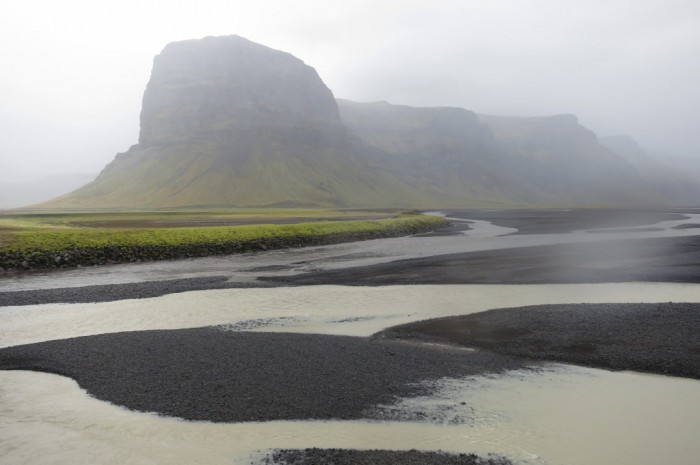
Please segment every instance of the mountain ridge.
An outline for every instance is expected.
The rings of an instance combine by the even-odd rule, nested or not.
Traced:
[[[336,98],[314,69],[290,54],[260,45],[238,36],[223,36],[169,43],[154,59],[152,73],[144,93],[138,143],[114,158],[94,181],[66,195],[39,205],[43,208],[154,208],[215,206],[238,207],[299,206],[435,208],[469,207],[662,205],[680,201],[681,193],[657,187],[626,159],[601,144],[594,133],[580,125],[574,115],[527,118],[485,116],[457,107],[411,107],[380,102],[360,103]],[[660,184],[674,183],[670,173]]]

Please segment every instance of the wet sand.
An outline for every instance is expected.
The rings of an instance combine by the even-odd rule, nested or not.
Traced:
[[[0,306],[16,306],[33,305],[49,303],[79,303],[108,302],[129,299],[141,299],[196,290],[202,290],[261,287],[269,287],[264,283],[240,283],[230,282],[226,276],[211,276],[213,277],[190,278],[134,283],[99,285],[76,287],[0,292]]]
[[[370,286],[408,284],[537,284],[627,282],[634,281],[700,283],[700,236],[670,238],[626,240],[544,246],[523,247],[444,255],[397,261],[368,266],[286,276],[259,278],[264,282],[283,285],[339,284],[343,285]]]
[[[583,230],[599,228],[624,228],[642,226],[662,221],[681,220],[684,216],[681,210],[671,212],[648,210],[602,209],[541,210],[465,210],[450,212],[449,216],[457,218],[482,220],[489,221],[499,226],[519,229],[515,234],[541,234],[568,233],[577,230]]]

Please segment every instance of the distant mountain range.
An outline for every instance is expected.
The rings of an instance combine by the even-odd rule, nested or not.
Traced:
[[[667,205],[695,204],[700,193],[699,183],[654,160],[629,139],[624,137],[600,139],[570,115],[530,118],[484,116],[459,108],[415,108],[384,103],[359,103],[336,99],[313,69],[290,54],[274,50],[234,35],[171,43],[154,60],[152,74],[144,94],[139,142],[113,160],[93,181],[71,193],[40,205],[45,208],[240,207],[296,206],[439,208],[452,207]]]

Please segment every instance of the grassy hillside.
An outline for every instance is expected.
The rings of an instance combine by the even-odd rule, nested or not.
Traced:
[[[299,140],[281,141],[279,135],[267,136],[260,130],[245,147],[236,146],[232,148],[205,142],[195,144],[171,146],[134,147],[107,166],[95,181],[67,195],[39,205],[45,208],[122,208],[203,207],[378,207],[417,208],[434,206],[436,199],[419,186],[412,186],[397,178],[368,169],[367,163],[356,151],[345,134],[336,134],[337,140],[306,142],[302,139],[313,138],[313,134],[298,133]]]

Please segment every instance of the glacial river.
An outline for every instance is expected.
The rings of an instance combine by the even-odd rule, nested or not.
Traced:
[[[0,372],[0,464],[246,464],[263,450],[276,447],[330,447],[420,449],[504,454],[520,463],[547,464],[695,464],[700,454],[700,381],[552,364],[542,372],[513,372],[504,376],[447,379],[435,385],[436,394],[430,398],[403,400],[402,407],[428,412],[437,422],[315,421],[224,424],[185,421],[130,411],[89,397],[74,381],[54,375],[28,372]],[[623,284],[553,285],[487,285],[359,287],[319,286],[292,288],[198,291],[149,299],[90,304],[60,304],[4,308],[0,314],[0,345],[4,346],[84,335],[127,330],[192,327],[216,324],[232,324],[262,319],[266,324],[254,330],[322,333],[364,336],[395,324],[432,317],[471,313],[491,308],[544,303],[583,302],[609,302],[700,301],[700,285],[629,283]],[[465,423],[453,423],[453,418],[467,418]]]
[[[424,398],[396,400],[402,408],[419,410],[435,420],[416,422],[353,421],[284,421],[231,424],[193,422],[132,411],[89,397],[73,380],[54,375],[19,371],[0,371],[0,464],[246,464],[270,448],[324,447],[413,449],[502,454],[521,464],[567,465],[612,464],[696,464],[700,453],[700,381],[627,372],[614,372],[549,363],[542,371],[515,371],[504,375],[441,380],[433,385],[434,395]],[[189,292],[147,299],[88,304],[55,304],[0,308],[0,347],[78,336],[131,330],[184,328],[212,325],[250,326],[253,331],[281,331],[366,336],[389,326],[428,318],[471,313],[494,308],[554,303],[653,302],[700,302],[700,284],[620,283],[616,284],[398,286],[372,287],[317,286],[265,289],[233,289]],[[509,236],[508,232],[483,222],[460,236],[403,238],[307,249],[270,252],[242,257],[226,257],[66,271],[53,275],[32,275],[0,281],[3,290],[24,289],[226,274],[236,279],[252,279],[250,268],[278,264],[275,273],[361,264],[442,253],[598,239],[606,233]],[[698,234],[699,230],[665,229],[667,235]],[[661,237],[659,232],[638,232],[642,236]],[[697,215],[677,223],[700,222]]]
[[[700,213],[689,213],[685,219],[661,222],[634,228],[576,231],[570,233],[513,235],[517,229],[498,226],[486,221],[449,218],[454,221],[468,224],[470,229],[458,234],[446,236],[414,236],[356,242],[325,246],[277,250],[237,255],[119,265],[103,266],[29,273],[0,278],[0,291],[8,291],[138,282],[210,276],[227,276],[235,282],[254,282],[258,276],[281,276],[301,273],[371,265],[399,260],[449,254],[521,247],[592,242],[616,239],[638,239],[700,235],[700,228],[675,229],[676,226],[692,224],[700,226]]]

